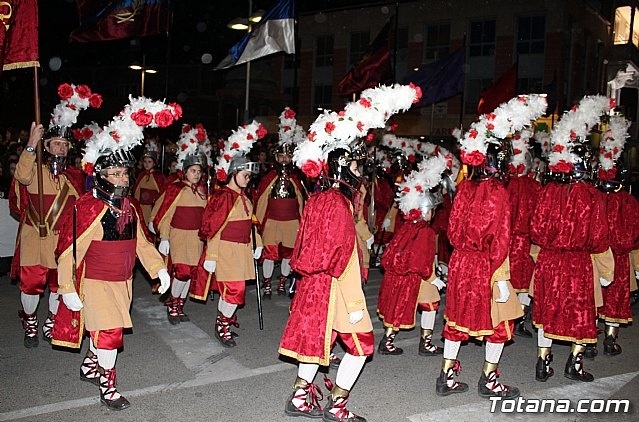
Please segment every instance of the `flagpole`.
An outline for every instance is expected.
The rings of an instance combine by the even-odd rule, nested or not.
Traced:
[[[249,122],[249,102],[250,86],[251,64],[251,60],[248,60],[246,66],[246,78],[245,95],[245,99],[244,114],[243,123],[248,124]],[[252,7],[253,3],[252,0],[248,0],[249,4],[249,8],[247,17],[248,23],[248,30],[249,35],[252,30],[252,27],[250,18],[252,14]]]
[[[462,90],[460,98],[461,103],[460,106],[459,123],[459,127],[461,130],[463,123],[463,118],[465,107],[465,99],[466,73],[464,68],[464,87]],[[464,55],[466,55],[467,54],[466,49],[466,33],[464,33],[463,36],[463,40],[462,47],[464,50]],[[464,67],[466,63],[466,58],[464,56]]]
[[[36,150],[36,169],[38,193],[38,225],[39,235],[42,239],[47,236],[47,231],[44,222],[43,172],[42,169],[42,138],[38,142]],[[41,121],[40,108],[39,83],[39,77],[38,66],[33,66],[34,72],[33,76],[34,82],[34,116],[36,125],[39,125]]]

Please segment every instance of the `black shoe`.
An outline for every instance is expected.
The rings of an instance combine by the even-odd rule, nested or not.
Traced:
[[[88,382],[97,386],[101,385],[99,380],[100,378],[99,376],[90,378],[91,377],[87,377],[80,369],[80,379],[83,381]]]
[[[179,324],[181,320],[180,319],[179,315],[176,313],[173,315],[172,316],[171,308],[167,308],[167,318],[169,322],[171,325],[175,325]]]
[[[329,395],[327,404],[323,411],[322,420],[324,422],[367,422],[366,419],[351,412],[346,408],[346,402],[349,400],[347,398],[339,397],[334,401],[332,397]],[[335,407],[340,407],[341,409],[335,415],[329,411]],[[351,417],[340,417],[341,412],[347,415],[350,413]]]
[[[109,400],[101,396],[100,400],[102,404],[104,404],[110,410],[117,410],[117,411],[126,409],[126,408],[130,407],[130,403],[125,397],[121,396],[117,399],[113,400]]]
[[[594,380],[594,376],[583,369],[583,353],[578,353],[576,356],[570,353],[566,365],[564,375],[567,378],[584,382],[590,382]]]
[[[515,329],[514,334],[518,336],[531,338],[532,336],[532,332],[528,330],[525,326],[525,321],[520,321],[522,322],[517,323]]]
[[[499,397],[510,399],[519,397],[520,392],[518,388],[502,384],[498,381],[499,375],[496,370],[489,373],[488,376],[482,372],[482,373],[478,382],[478,392],[480,396],[484,398]],[[494,385],[491,389],[487,384],[490,383]]]
[[[37,336],[33,336],[33,337],[26,335],[24,337],[24,346],[27,348],[33,348],[38,347],[39,344],[39,340]]]
[[[443,348],[432,344],[430,336],[426,338],[420,337],[419,344],[418,354],[421,356],[435,356],[443,354]]]
[[[455,381],[451,387],[449,387],[447,381],[454,379],[454,376],[459,374],[459,371],[456,371],[452,368],[447,370],[449,371],[440,370],[440,374],[436,381],[436,394],[440,396],[447,396],[454,393],[460,393],[467,392],[469,388],[468,384],[461,382]]]
[[[396,335],[394,333],[388,336],[384,335],[378,346],[378,353],[385,355],[399,355],[403,354],[403,349],[395,346],[394,341]]]
[[[604,353],[605,355],[614,356],[618,355],[622,353],[622,349],[620,345],[616,342],[616,338],[613,336],[608,335],[604,340]]]
[[[542,382],[546,382],[549,377],[553,376],[554,370],[549,366],[552,361],[552,354],[549,354],[545,359],[538,356],[536,367],[535,380]]]
[[[589,360],[594,360],[595,358],[598,354],[598,350],[596,344],[587,344],[585,350],[583,354],[583,357]]]
[[[299,391],[304,389],[299,388],[292,393],[287,400],[285,407],[285,414],[289,416],[300,416],[317,419],[322,418],[323,412],[322,408],[320,406],[313,403],[312,404],[304,403],[307,407],[303,409],[300,409],[295,406],[292,401],[295,395]]]

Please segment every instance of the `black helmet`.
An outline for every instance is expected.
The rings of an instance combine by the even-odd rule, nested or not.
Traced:
[[[341,147],[333,150],[329,153],[327,158],[329,170],[329,177],[340,182],[339,185],[340,191],[348,197],[352,198],[354,193],[358,190],[362,180],[363,163],[367,158],[367,149],[358,144],[362,141],[356,141],[350,148],[345,148]],[[357,161],[360,175],[356,175],[351,169],[351,161]]]
[[[487,144],[486,157],[484,164],[477,166],[471,166],[471,179],[476,180],[482,180],[494,177],[501,179],[507,174],[507,167],[509,160],[509,144],[505,142],[497,144],[492,142]]]
[[[129,196],[130,190],[130,186],[122,186],[114,185],[105,178],[108,169],[120,167],[126,168],[130,170],[135,165],[135,159],[130,151],[121,150],[117,150],[105,155],[100,156],[96,161],[94,168],[95,185],[94,194],[101,199],[117,199]],[[106,194],[108,198],[103,197]]]
[[[630,174],[621,161],[622,160],[618,160],[613,169],[612,174],[605,171],[600,166],[596,172],[597,178],[594,185],[600,190],[607,193],[618,192],[623,189],[626,189],[629,185],[629,180]]]
[[[589,144],[583,143],[575,143],[570,149],[571,154],[574,156],[573,161],[573,168],[570,175],[571,181],[581,181],[592,180],[593,172],[592,160],[593,156],[592,151]]]

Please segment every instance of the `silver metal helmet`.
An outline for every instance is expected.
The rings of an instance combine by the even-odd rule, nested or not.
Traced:
[[[254,175],[259,174],[259,163],[250,161],[244,156],[239,156],[234,158],[233,158],[229,165],[228,174],[229,176],[237,172],[244,170],[250,171]]]
[[[201,168],[204,169],[206,168],[208,163],[206,155],[203,151],[198,151],[197,153],[191,154],[186,155],[183,161],[182,166],[182,170],[185,171],[190,167],[194,165],[200,165]]]
[[[94,166],[94,175],[96,188],[98,189],[97,194],[106,194],[111,198],[120,198],[129,196],[130,190],[130,186],[123,186],[115,185],[108,181],[105,176],[108,169],[117,168],[126,168],[130,170],[135,164],[135,159],[130,151],[120,150],[116,150],[106,154],[98,158]],[[98,196],[103,199],[102,195]]]

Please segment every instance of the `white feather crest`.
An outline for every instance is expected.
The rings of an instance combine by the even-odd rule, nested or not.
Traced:
[[[431,201],[428,195],[431,189],[439,185],[443,173],[447,168],[447,160],[440,152],[425,159],[418,164],[418,169],[413,171],[407,176],[405,181],[397,184],[398,188],[397,197],[398,208],[407,216],[413,217],[418,210],[421,218],[431,207]]]
[[[254,120],[249,124],[240,126],[235,130],[232,133],[224,143],[224,146],[220,153],[215,169],[217,174],[218,180],[225,180],[227,176],[231,161],[237,157],[246,155],[251,149],[254,143],[265,135],[266,131],[262,124]]]
[[[606,172],[614,168],[618,159],[622,154],[626,141],[629,136],[628,132],[631,122],[623,117],[621,116],[613,116],[610,120],[608,129],[604,133],[600,145],[600,152],[599,159],[600,165]]]
[[[306,137],[306,133],[302,126],[298,125],[295,117],[296,115],[295,111],[289,107],[285,107],[279,117],[280,122],[279,125],[279,130],[278,134],[279,138],[278,142],[280,146],[284,144],[289,143],[296,145],[303,141]]]
[[[348,103],[342,112],[325,111],[310,125],[308,138],[298,146],[293,156],[294,163],[311,177],[317,177],[326,162],[328,154],[334,149],[340,146],[348,146],[353,140],[366,136],[369,129],[383,128],[390,117],[400,111],[409,109],[419,96],[419,91],[411,85],[404,85],[397,84],[390,86],[381,86],[363,91],[358,101]]]
[[[583,141],[592,129],[600,120],[603,115],[615,107],[614,100],[602,95],[594,95],[592,96],[584,96],[577,106],[566,112],[563,115],[553,129],[551,136],[551,147],[548,157],[549,167],[552,171],[565,173],[569,172],[576,158],[570,151],[572,146],[576,143]]]
[[[177,143],[178,150],[177,159],[177,168],[182,171],[183,169],[184,160],[190,155],[196,155],[200,153],[204,153],[206,157],[208,166],[213,165],[210,156],[210,143],[206,129],[204,128],[202,124],[199,123],[193,126],[186,124],[183,125],[182,130]]]

